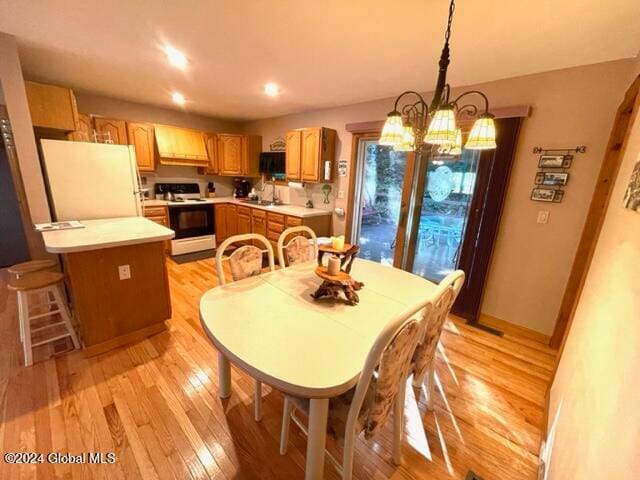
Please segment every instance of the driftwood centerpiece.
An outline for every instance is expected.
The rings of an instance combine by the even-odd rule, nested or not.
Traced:
[[[347,304],[352,305],[359,303],[359,298],[356,292],[362,288],[364,284],[353,279],[350,274],[353,261],[359,251],[360,247],[356,245],[345,244],[344,249],[340,250],[335,249],[330,246],[319,246],[318,257],[318,265],[314,271],[323,281],[318,289],[311,296],[316,299],[326,296],[330,296],[336,299],[340,298],[340,291],[344,294]],[[337,275],[330,275],[327,268],[321,264],[325,252],[339,257],[341,266],[340,270]]]

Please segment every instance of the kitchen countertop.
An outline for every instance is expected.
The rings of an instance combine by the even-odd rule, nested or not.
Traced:
[[[286,215],[290,215],[305,218],[318,216],[331,215],[333,211],[307,207],[296,205],[283,205],[271,206],[267,204],[259,205],[244,202],[233,197],[216,197],[214,198],[203,198],[204,202],[172,202],[163,200],[149,199],[144,201],[144,205],[149,207],[160,206],[176,206],[206,204],[213,204],[228,203],[269,211]]]
[[[43,237],[46,250],[51,253],[62,254],[102,249],[136,244],[156,242],[170,239],[174,237],[174,231],[167,228],[143,217],[124,217],[120,218],[89,220],[83,220],[79,221],[85,227],[83,228],[43,232]]]

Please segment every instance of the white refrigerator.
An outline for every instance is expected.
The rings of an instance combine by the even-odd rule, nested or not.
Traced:
[[[134,146],[52,140],[43,139],[41,142],[43,169],[46,178],[51,209],[55,221],[80,220],[140,216],[142,212],[142,197],[135,155]]]

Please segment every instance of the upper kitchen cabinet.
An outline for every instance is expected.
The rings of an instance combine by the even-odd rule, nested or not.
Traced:
[[[127,134],[127,128],[125,120],[109,119],[111,118],[94,117],[94,127],[101,143],[107,143],[107,140],[111,140],[112,144],[125,145],[129,145],[129,140]]]
[[[300,163],[301,153],[302,132],[298,129],[293,131],[289,131],[286,136],[286,151],[285,155],[286,161],[286,177],[291,180],[298,181],[301,179]]]
[[[94,141],[93,133],[94,129],[93,123],[93,119],[90,115],[82,114],[78,114],[78,126],[76,130],[68,134],[67,138],[71,141],[90,142]]]
[[[202,169],[204,174],[216,175],[219,173],[218,158],[218,139],[216,134],[210,133],[204,133],[206,148],[209,160],[208,164],[206,168]]]
[[[75,96],[71,89],[57,86],[28,81],[25,81],[25,87],[33,126],[43,128],[71,132],[78,130],[78,115]]]
[[[255,177],[259,176],[259,156],[262,144],[262,137],[255,135],[225,134],[217,134],[217,158],[219,174],[229,176],[244,176]]]
[[[155,137],[161,164],[203,167],[207,167],[209,163],[209,158],[205,144],[205,139],[203,133],[199,131],[191,129],[155,124]]]
[[[336,131],[332,129],[321,127],[308,128],[291,131],[287,133],[286,159],[286,173],[289,180],[299,181],[311,183],[326,182],[332,182],[332,167],[335,157],[335,151]]]
[[[146,123],[127,122],[126,126],[128,139],[130,143],[134,145],[137,164],[140,171],[155,171],[155,146],[154,125]]]

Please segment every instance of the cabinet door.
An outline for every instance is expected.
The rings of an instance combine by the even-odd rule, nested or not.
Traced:
[[[33,126],[72,132],[79,129],[78,120],[78,115],[75,97],[72,90],[68,88],[28,81],[25,81],[25,89]]]
[[[217,246],[221,243],[228,237],[227,230],[227,222],[226,217],[227,209],[227,205],[215,205],[215,234]]]
[[[227,233],[227,237],[230,237],[234,235],[237,235],[238,231],[237,213],[237,209],[236,205],[227,205],[226,220]]]
[[[303,181],[318,182],[320,178],[320,164],[321,136],[322,128],[313,128],[311,129],[306,129],[302,131],[301,155],[301,178]]]
[[[286,175],[289,180],[301,180],[301,174],[300,170],[301,162],[301,147],[302,131],[291,131],[287,133],[286,140],[286,153],[285,157],[286,169]]]
[[[237,218],[237,230],[238,234],[243,235],[241,234],[251,233],[251,217],[248,215],[238,213]]]
[[[222,134],[218,136],[218,161],[219,171],[221,175],[242,175],[242,135],[234,135]]]
[[[205,134],[205,138],[207,153],[209,157],[209,161],[208,165],[204,171],[208,174],[218,174],[219,170],[218,163],[218,155],[217,136],[214,134],[210,134]]]
[[[129,144],[127,134],[126,122],[123,120],[119,120],[103,118],[94,118],[95,131],[99,134],[99,138],[104,142],[108,133],[111,139],[114,144],[125,145]]]
[[[265,237],[267,236],[266,216],[264,211],[261,211],[257,209],[252,209],[252,214],[251,219],[252,223],[251,227],[253,233],[259,234]]]
[[[134,145],[137,164],[140,171],[155,171],[155,138],[153,125],[145,123],[137,123],[127,122],[127,133],[129,141]]]
[[[259,164],[260,153],[262,150],[262,137],[257,135],[244,135],[242,138],[242,175],[250,177],[260,177]]]
[[[72,132],[68,136],[68,140],[72,141],[87,142],[93,142],[93,121],[91,115],[82,114],[78,114],[78,129]]]

